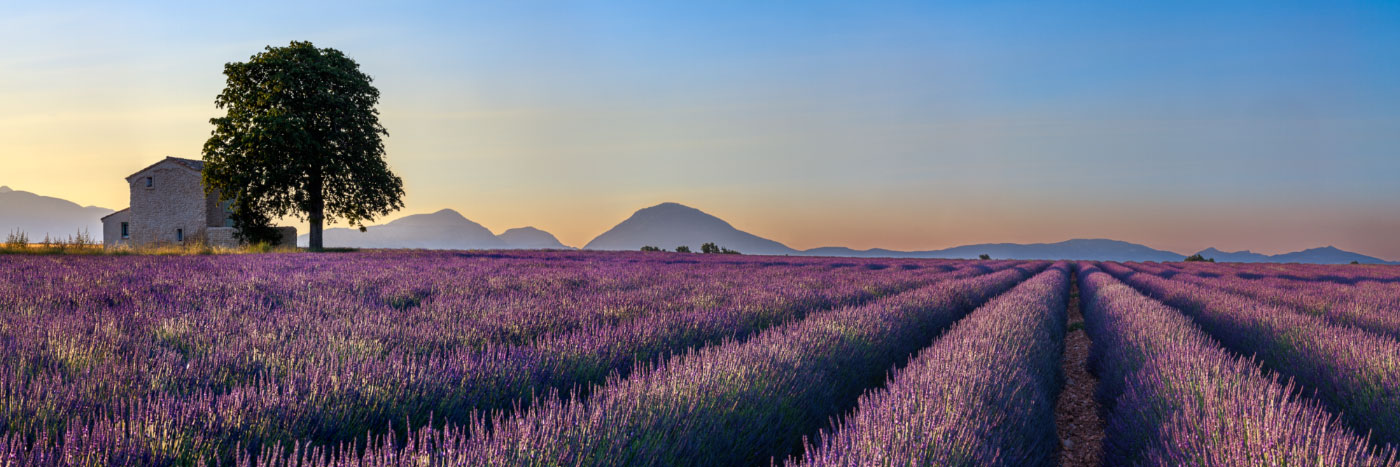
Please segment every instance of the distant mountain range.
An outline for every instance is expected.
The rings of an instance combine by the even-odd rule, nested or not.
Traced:
[[[697,209],[674,203],[664,203],[638,211],[618,225],[589,242],[584,248],[600,250],[637,250],[646,245],[671,250],[682,244],[697,252],[700,243],[710,242],[748,254],[822,256],[918,258],[975,258],[983,254],[1000,259],[1069,259],[1115,261],[1182,261],[1186,255],[1127,242],[1105,239],[1074,239],[1056,243],[1017,244],[1009,243],[967,245],[938,250],[918,251],[900,251],[884,249],[857,250],[844,247],[825,247],[806,250],[796,250],[776,241],[766,239],[738,229],[718,218]],[[1329,247],[1271,256],[1247,252],[1227,253],[1211,248],[1201,252],[1203,256],[1222,262],[1290,262],[1331,264],[1355,261],[1368,264],[1400,264]]]
[[[831,256],[922,258],[976,258],[983,253],[999,259],[1071,259],[1109,261],[1181,261],[1186,257],[1180,254],[1122,241],[1103,239],[1074,239],[1056,243],[1016,244],[1012,243],[978,244],[961,246],[938,250],[918,251],[898,251],[881,249],[857,250],[841,247],[829,247],[806,250],[802,254]]]
[[[844,247],[828,247],[800,250],[738,229],[724,220],[694,208],[675,203],[664,203],[640,210],[583,246],[590,250],[637,250],[646,245],[673,251],[682,244],[697,252],[706,241],[747,254],[820,256],[919,258],[975,258],[983,254],[999,259],[1071,259],[1125,261],[1181,261],[1186,255],[1110,239],[1074,239],[1056,243],[1017,244],[1009,243],[980,244],[925,251],[902,251],[883,249],[856,250]],[[432,213],[411,215],[380,225],[368,226],[366,232],[345,228],[326,229],[324,241],[326,247],[455,249],[572,249],[547,232],[531,227],[511,228],[498,235],[449,208]],[[84,207],[62,199],[37,195],[0,186],[0,234],[18,230],[26,232],[31,241],[41,241],[45,235],[65,238],[85,229],[96,238],[102,237],[101,218],[113,210],[91,206]],[[1400,264],[1330,246],[1276,255],[1267,255],[1248,251],[1226,252],[1210,247],[1198,253],[1219,262],[1283,262],[1339,264],[1355,261],[1366,264]],[[307,245],[308,235],[300,235],[298,245]]]
[[[454,210],[444,209],[433,213],[410,215],[382,225],[368,226],[365,232],[350,228],[331,228],[323,231],[323,242],[326,247],[452,249],[569,249],[549,233],[530,227],[511,229],[498,236],[479,224],[469,220]],[[309,235],[304,234],[298,237],[298,244],[304,246],[308,244]]]
[[[67,239],[76,235],[81,230],[85,230],[92,238],[100,240],[103,232],[100,219],[114,210],[93,206],[82,206],[64,199],[38,195],[30,192],[13,190],[7,186],[0,186],[0,235],[7,236],[10,232],[20,231],[25,233],[31,242],[41,242],[46,235],[54,239]]]
[[[1369,256],[1339,249],[1332,246],[1314,248],[1296,252],[1273,255],[1267,255],[1248,251],[1226,252],[1213,248],[1208,248],[1197,253],[1206,258],[1214,259],[1218,262],[1257,263],[1261,262],[1290,263],[1339,264],[1354,261],[1365,264],[1400,264],[1400,262],[1392,262]]]

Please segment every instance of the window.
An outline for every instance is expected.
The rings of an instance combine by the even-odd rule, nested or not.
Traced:
[[[176,233],[177,238],[177,242],[183,242],[183,229],[177,229]]]
[[[153,178],[149,176],[145,178],[145,186],[149,188],[153,186]]]
[[[121,222],[120,225],[120,236],[124,239],[129,238],[129,222]]]

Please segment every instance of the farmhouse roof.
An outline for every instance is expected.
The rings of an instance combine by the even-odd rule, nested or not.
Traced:
[[[179,166],[198,172],[202,172],[203,165],[203,161],[199,160],[171,157],[168,156],[162,160],[141,169],[127,177],[128,180],[133,177],[160,164],[168,162],[172,162]]]
[[[129,207],[114,212],[100,218],[100,220],[104,220],[117,214],[124,212],[129,211]]]

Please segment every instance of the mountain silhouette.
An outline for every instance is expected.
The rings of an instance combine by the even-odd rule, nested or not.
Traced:
[[[333,228],[324,230],[323,244],[327,247],[371,248],[462,249],[569,249],[548,232],[532,227],[510,229],[498,236],[479,224],[468,219],[453,209],[443,209],[433,213],[409,215],[384,224],[367,226],[365,233],[353,228]],[[307,246],[309,235],[298,236],[298,245]]]
[[[100,241],[103,231],[100,219],[114,210],[92,206],[84,206],[59,198],[38,195],[30,192],[14,190],[7,186],[0,186],[0,234],[8,234],[17,231],[25,233],[30,242],[40,242],[47,236],[54,240],[70,238],[77,235],[80,230],[84,230],[95,240]]]
[[[703,243],[712,242],[722,247],[748,254],[774,255],[795,254],[799,252],[778,242],[760,237],[737,229],[727,222],[697,209],[675,203],[668,202],[639,210],[611,229],[598,236],[585,245],[583,249],[598,250],[637,250],[644,246],[654,246],[670,250],[680,246],[687,246],[693,251],[698,251]]]
[[[450,209],[444,209],[433,213],[409,215],[381,225],[368,226],[365,232],[350,228],[333,228],[324,230],[323,243],[325,247],[380,248],[461,249],[502,249],[507,247],[506,242],[498,238],[483,226],[467,219],[459,213]],[[309,235],[298,236],[298,245],[308,245]]]
[[[1238,262],[1242,263],[1271,262],[1273,257],[1267,255],[1253,252],[1248,250],[1244,250],[1235,252],[1227,252],[1211,247],[1196,253],[1207,259],[1213,259],[1218,262]]]
[[[570,249],[558,241],[556,237],[545,231],[532,227],[522,227],[507,230],[496,236],[506,243],[507,247],[515,249]]]
[[[882,249],[856,250],[839,247],[829,247],[806,250],[801,254],[821,256],[891,257],[904,258],[959,258],[970,259],[985,254],[995,259],[1067,259],[1113,261],[1181,261],[1186,256],[1173,252],[1154,249],[1143,245],[1108,239],[1073,239],[1056,243],[1017,244],[1013,243],[978,244],[960,246],[939,250],[917,251],[898,251]]]
[[[903,251],[876,248],[859,250],[838,246],[796,250],[776,241],[760,237],[737,229],[722,219],[688,206],[669,202],[639,210],[626,220],[589,242],[584,248],[599,250],[637,250],[644,246],[654,246],[670,250],[682,244],[697,252],[700,244],[710,242],[748,254],[817,256],[973,259],[985,254],[995,259],[1063,259],[1109,261],[1183,261],[1187,255],[1123,241],[1108,239],[1073,239],[1055,243],[1036,243],[1032,244],[998,243],[966,245],[937,250]],[[1396,264],[1372,257],[1337,249],[1331,246],[1272,256],[1248,252],[1225,253],[1213,248],[1202,251],[1203,256],[1214,257],[1219,261],[1324,263],[1335,264],[1351,262]]]
[[[915,258],[976,258],[984,253],[995,259],[1066,259],[1120,261],[1182,261],[1185,255],[1128,242],[1106,239],[1074,239],[1056,243],[1017,244],[1013,243],[972,244],[937,250],[903,251],[876,248],[859,250],[843,247],[822,247],[802,251],[736,228],[720,218],[688,206],[669,202],[636,211],[632,216],[590,241],[584,248],[596,250],[637,250],[646,245],[671,250],[683,244],[695,252],[706,241],[747,254],[778,255]],[[550,233],[531,227],[512,228],[498,235],[450,208],[432,213],[409,215],[381,225],[368,226],[366,233],[352,228],[326,228],[324,238],[326,247],[456,249],[570,249]],[[32,243],[42,241],[46,235],[53,239],[66,239],[85,229],[95,240],[102,240],[101,218],[113,210],[94,206],[81,206],[70,201],[0,186],[0,233],[23,231]],[[1270,256],[1249,251],[1226,252],[1212,247],[1198,253],[1219,262],[1343,264],[1354,261],[1364,264],[1400,264],[1378,258],[1329,246]],[[301,234],[297,243],[305,247],[309,236]]]
[[[1339,249],[1332,246],[1327,246],[1288,253],[1273,255],[1267,255],[1251,252],[1247,250],[1238,252],[1224,252],[1211,247],[1199,252],[1203,257],[1212,258],[1219,262],[1232,262],[1251,263],[1264,262],[1287,263],[1332,264],[1343,264],[1355,261],[1362,264],[1400,264],[1400,262],[1392,262],[1369,256]]]

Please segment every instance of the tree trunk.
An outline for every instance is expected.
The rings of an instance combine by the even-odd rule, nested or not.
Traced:
[[[309,247],[310,251],[318,252],[323,250],[323,235],[324,203],[322,175],[319,170],[312,174],[310,186],[310,211],[308,216],[310,224],[309,239]]]

